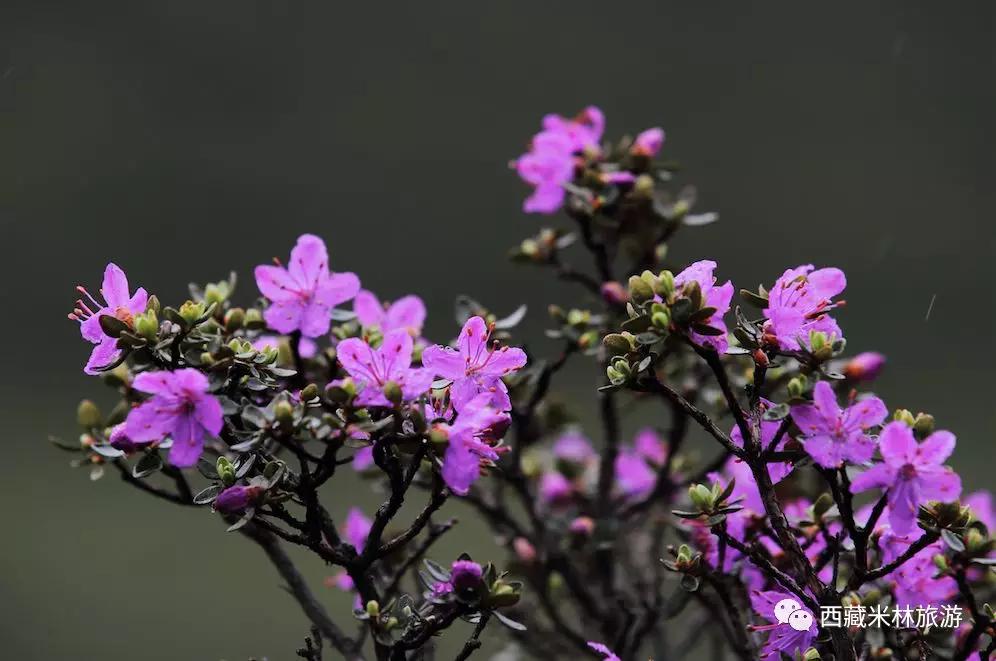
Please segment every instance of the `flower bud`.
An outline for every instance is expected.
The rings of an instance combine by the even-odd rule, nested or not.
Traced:
[[[883,369],[886,359],[883,354],[875,352],[864,352],[855,356],[849,361],[845,365],[841,371],[848,378],[855,381],[870,381],[875,379]]]
[[[668,329],[670,323],[670,319],[667,313],[663,311],[652,313],[651,318],[651,322],[654,327],[664,330]]]
[[[629,299],[627,290],[617,281],[610,281],[602,284],[600,290],[603,300],[608,303],[614,305],[624,305]]]
[[[87,399],[83,399],[79,404],[77,408],[77,421],[80,426],[85,429],[91,429],[99,426],[101,422],[101,414],[99,409],[95,403]]]
[[[402,402],[403,394],[400,385],[396,382],[392,380],[385,383],[383,387],[383,394],[393,405],[398,406]]]
[[[516,537],[513,541],[513,549],[519,560],[526,564],[532,564],[537,559],[537,552],[534,546],[525,537]]]
[[[156,295],[150,295],[147,300],[146,311],[151,311],[157,314],[161,311],[161,305],[159,300]]]
[[[380,614],[380,608],[379,603],[375,600],[371,600],[366,603],[365,609],[368,616],[372,618],[378,618]]]
[[[318,396],[318,389],[317,385],[313,383],[309,383],[301,392],[301,397],[302,401],[309,402],[316,399]]]
[[[274,408],[274,415],[276,419],[280,424],[289,426],[293,424],[293,420],[294,408],[290,403],[282,399],[281,401],[277,402]]]
[[[657,284],[655,288],[656,293],[666,300],[674,294],[675,286],[674,276],[672,272],[668,270],[662,270],[656,278]]]
[[[654,181],[652,177],[646,174],[642,174],[636,178],[633,188],[633,193],[641,197],[649,198],[653,195],[654,187]]]
[[[976,552],[981,550],[987,545],[987,538],[976,528],[972,527],[967,530],[964,536],[964,541],[966,548],[969,552]]]
[[[229,332],[233,332],[242,328],[244,324],[246,315],[244,309],[235,307],[227,311],[224,317],[224,327]]]
[[[520,601],[520,591],[514,586],[499,580],[493,587],[488,599],[489,605],[494,608],[500,608],[513,606]]]
[[[678,549],[676,558],[678,563],[682,565],[686,565],[691,561],[692,557],[692,552],[690,547],[686,544],[681,544]]]
[[[634,304],[639,305],[653,298],[654,294],[653,288],[645,280],[638,276],[631,276],[628,281],[629,295]]]
[[[237,478],[235,468],[232,462],[225,456],[219,456],[216,462],[216,471],[221,480],[226,486],[230,486],[234,484]]]
[[[949,566],[946,557],[942,554],[935,554],[932,559],[933,563],[938,570],[945,572],[949,569]]]
[[[800,375],[790,379],[787,385],[787,390],[790,397],[795,398],[801,397],[805,390],[807,383],[806,376]]]
[[[914,421],[913,429],[916,436],[922,439],[933,433],[935,425],[935,420],[932,415],[924,413],[918,413]]]
[[[224,513],[236,514],[243,512],[255,503],[263,491],[262,487],[258,486],[251,486],[235,485],[229,487],[218,494],[213,506],[215,510]]]
[[[710,511],[713,506],[713,496],[711,490],[702,484],[695,484],[690,487],[688,492],[691,500],[700,511]]]
[[[204,302],[199,302],[195,303],[188,300],[180,307],[178,312],[182,319],[189,324],[192,324],[202,317],[206,308]]]
[[[594,532],[595,526],[595,521],[591,517],[583,516],[579,516],[572,521],[569,526],[569,530],[572,535],[582,538],[590,538]]]
[[[817,649],[810,647],[805,652],[802,657],[802,661],[820,661],[821,657]]]
[[[136,333],[140,336],[152,341],[156,340],[159,328],[159,323],[156,312],[151,309],[144,313],[134,317],[134,326]]]
[[[249,308],[245,313],[244,323],[246,328],[253,329],[258,329],[264,327],[265,323],[261,311],[255,308]]]
[[[906,409],[897,409],[893,416],[893,421],[899,421],[903,422],[912,428],[915,424],[915,420],[914,417],[910,411]]]

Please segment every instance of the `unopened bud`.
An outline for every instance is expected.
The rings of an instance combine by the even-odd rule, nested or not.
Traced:
[[[189,324],[193,324],[203,315],[206,308],[204,302],[198,302],[186,301],[180,308],[178,312],[182,319]]]
[[[810,647],[803,653],[802,661],[820,661],[821,657],[817,649]]]
[[[146,311],[151,311],[157,314],[161,311],[161,305],[159,300],[156,295],[150,295],[147,300]]]
[[[914,421],[913,428],[916,435],[920,438],[925,438],[934,432],[935,424],[935,420],[932,415],[924,413],[918,413]]]
[[[318,396],[318,389],[317,385],[313,383],[310,383],[302,389],[301,393],[301,397],[302,401],[309,402],[317,398]]]
[[[242,328],[244,324],[246,315],[244,310],[241,308],[232,308],[225,313],[224,320],[225,329],[229,332],[233,332]]]
[[[654,180],[650,175],[642,174],[636,178],[633,188],[634,193],[639,196],[648,198],[652,196],[654,189]]]
[[[216,462],[216,470],[221,481],[227,486],[233,485],[236,481],[236,471],[232,462],[226,456],[219,456]]]
[[[629,299],[627,290],[617,281],[610,281],[602,284],[600,290],[603,300],[610,304],[617,305],[624,305]]]
[[[262,328],[265,324],[261,311],[255,308],[246,309],[244,322],[245,326],[250,329],[257,329]]]
[[[949,567],[946,557],[942,554],[935,554],[932,559],[933,563],[937,569],[943,572],[947,571]]]
[[[159,323],[156,312],[150,309],[146,312],[135,317],[134,322],[135,331],[138,335],[151,341],[155,341],[159,328]]]
[[[915,419],[912,413],[906,409],[897,409],[893,415],[893,420],[903,422],[912,428],[915,424]]]
[[[274,414],[276,419],[280,424],[287,425],[293,424],[294,407],[288,402],[283,400],[277,403],[274,408]]]
[[[711,490],[702,484],[695,484],[690,487],[688,492],[691,500],[700,511],[708,511],[712,509],[713,499]]]
[[[790,397],[795,398],[801,397],[806,388],[807,382],[806,378],[802,375],[791,378],[787,385],[787,390]]]
[[[80,426],[85,429],[91,429],[99,426],[101,421],[101,414],[99,409],[95,403],[87,399],[83,399],[79,404],[77,408],[77,421]]]
[[[686,544],[681,544],[678,549],[677,554],[677,562],[680,564],[686,564],[691,561],[692,556],[692,552],[690,547]]]
[[[528,539],[521,537],[516,537],[513,541],[513,550],[515,551],[516,555],[523,563],[532,564],[537,559],[537,552],[535,548]]]
[[[631,276],[628,281],[628,286],[630,298],[637,306],[653,298],[654,294],[653,288],[645,280],[638,276]]]
[[[366,603],[365,609],[368,616],[372,618],[377,618],[380,614],[380,608],[379,603],[375,600],[371,600]]]
[[[667,313],[662,311],[652,313],[651,322],[654,327],[665,330],[670,326],[670,319]]]
[[[397,382],[392,380],[385,383],[383,387],[383,393],[386,399],[396,406],[400,405],[403,399],[403,394],[400,386]]]

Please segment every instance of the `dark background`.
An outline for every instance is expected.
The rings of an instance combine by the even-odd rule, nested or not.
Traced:
[[[591,102],[605,109],[612,137],[659,124],[669,132],[664,155],[682,160],[706,208],[720,211],[720,223],[683,235],[670,253],[678,263],[711,256],[739,286],[769,283],[786,267],[807,262],[844,267],[851,281],[841,319],[852,351],[874,348],[889,353],[889,368],[877,387],[891,407],[928,409],[960,438],[953,462],[970,490],[993,485],[993,360],[993,6],[989,2],[931,3],[703,3],[271,3],[267,2],[4,3],[0,9],[0,234],[3,238],[3,454],[0,463],[0,638],[5,659],[243,659],[252,654],[288,660],[306,632],[306,624],[259,553],[205,512],[179,510],[128,489],[112,476],[93,485],[44,440],[50,434],[74,439],[74,407],[80,396],[107,396],[79,371],[90,349],[67,319],[79,281],[97,288],[103,266],[111,258],[164,302],[182,303],[188,280],[222,279],[232,267],[243,276],[240,302],[252,300],[251,266],[286,254],[299,232],[312,231],[327,239],[334,269],[356,271],[367,286],[387,297],[418,291],[430,307],[427,336],[443,341],[456,330],[450,310],[454,294],[472,293],[501,311],[526,300],[532,309],[525,329],[539,338],[546,303],[570,301],[575,291],[504,260],[506,250],[545,221],[519,212],[526,190],[506,163],[521,152],[544,112],[572,113]],[[339,514],[355,499],[352,481],[342,480],[327,495]],[[469,519],[447,548],[455,552],[478,529]],[[349,599],[329,591],[326,598],[342,619]],[[579,383],[571,394],[587,405],[591,390]],[[325,571],[313,563],[306,569],[317,584]]]

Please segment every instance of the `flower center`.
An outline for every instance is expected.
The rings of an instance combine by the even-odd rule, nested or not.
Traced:
[[[900,469],[899,473],[899,477],[904,480],[911,480],[917,476],[917,472],[915,466],[912,464],[907,463]]]

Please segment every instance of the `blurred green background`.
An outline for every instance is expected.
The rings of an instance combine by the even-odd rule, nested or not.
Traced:
[[[128,489],[112,476],[93,484],[44,440],[50,434],[74,439],[74,407],[81,396],[106,396],[99,383],[79,371],[90,349],[66,317],[78,282],[97,287],[104,264],[112,259],[164,302],[182,303],[188,280],[222,279],[232,267],[243,276],[240,302],[252,300],[251,266],[286,254],[298,233],[311,230],[327,239],[334,269],[356,271],[368,287],[389,298],[418,291],[430,307],[427,336],[444,341],[453,333],[452,298],[466,292],[503,312],[524,301],[532,307],[523,331],[536,353],[553,350],[541,336],[546,303],[575,301],[577,291],[505,260],[505,251],[546,220],[519,212],[526,189],[506,167],[524,148],[544,112],[572,113],[591,102],[606,110],[610,136],[661,124],[668,132],[665,154],[683,162],[705,208],[720,211],[720,223],[682,235],[670,254],[679,263],[710,256],[740,286],[769,283],[787,267],[806,262],[843,267],[851,280],[841,320],[852,350],[883,349],[891,361],[877,388],[890,405],[930,411],[960,438],[953,462],[970,490],[993,485],[993,295],[994,11],[992,3],[790,3],[538,2],[308,3],[233,1],[5,2],[0,9],[0,234],[3,238],[3,439],[0,564],[0,641],[5,659],[63,659],[291,659],[308,626],[257,548],[223,530],[209,511],[182,511]],[[468,516],[439,553],[489,546]],[[319,586],[326,570],[309,560],[305,571],[342,620],[349,598]],[[356,483],[343,477],[326,494],[338,514],[357,501]],[[590,370],[568,392],[584,410],[591,403]],[[377,500],[372,494],[358,501],[369,513]]]

